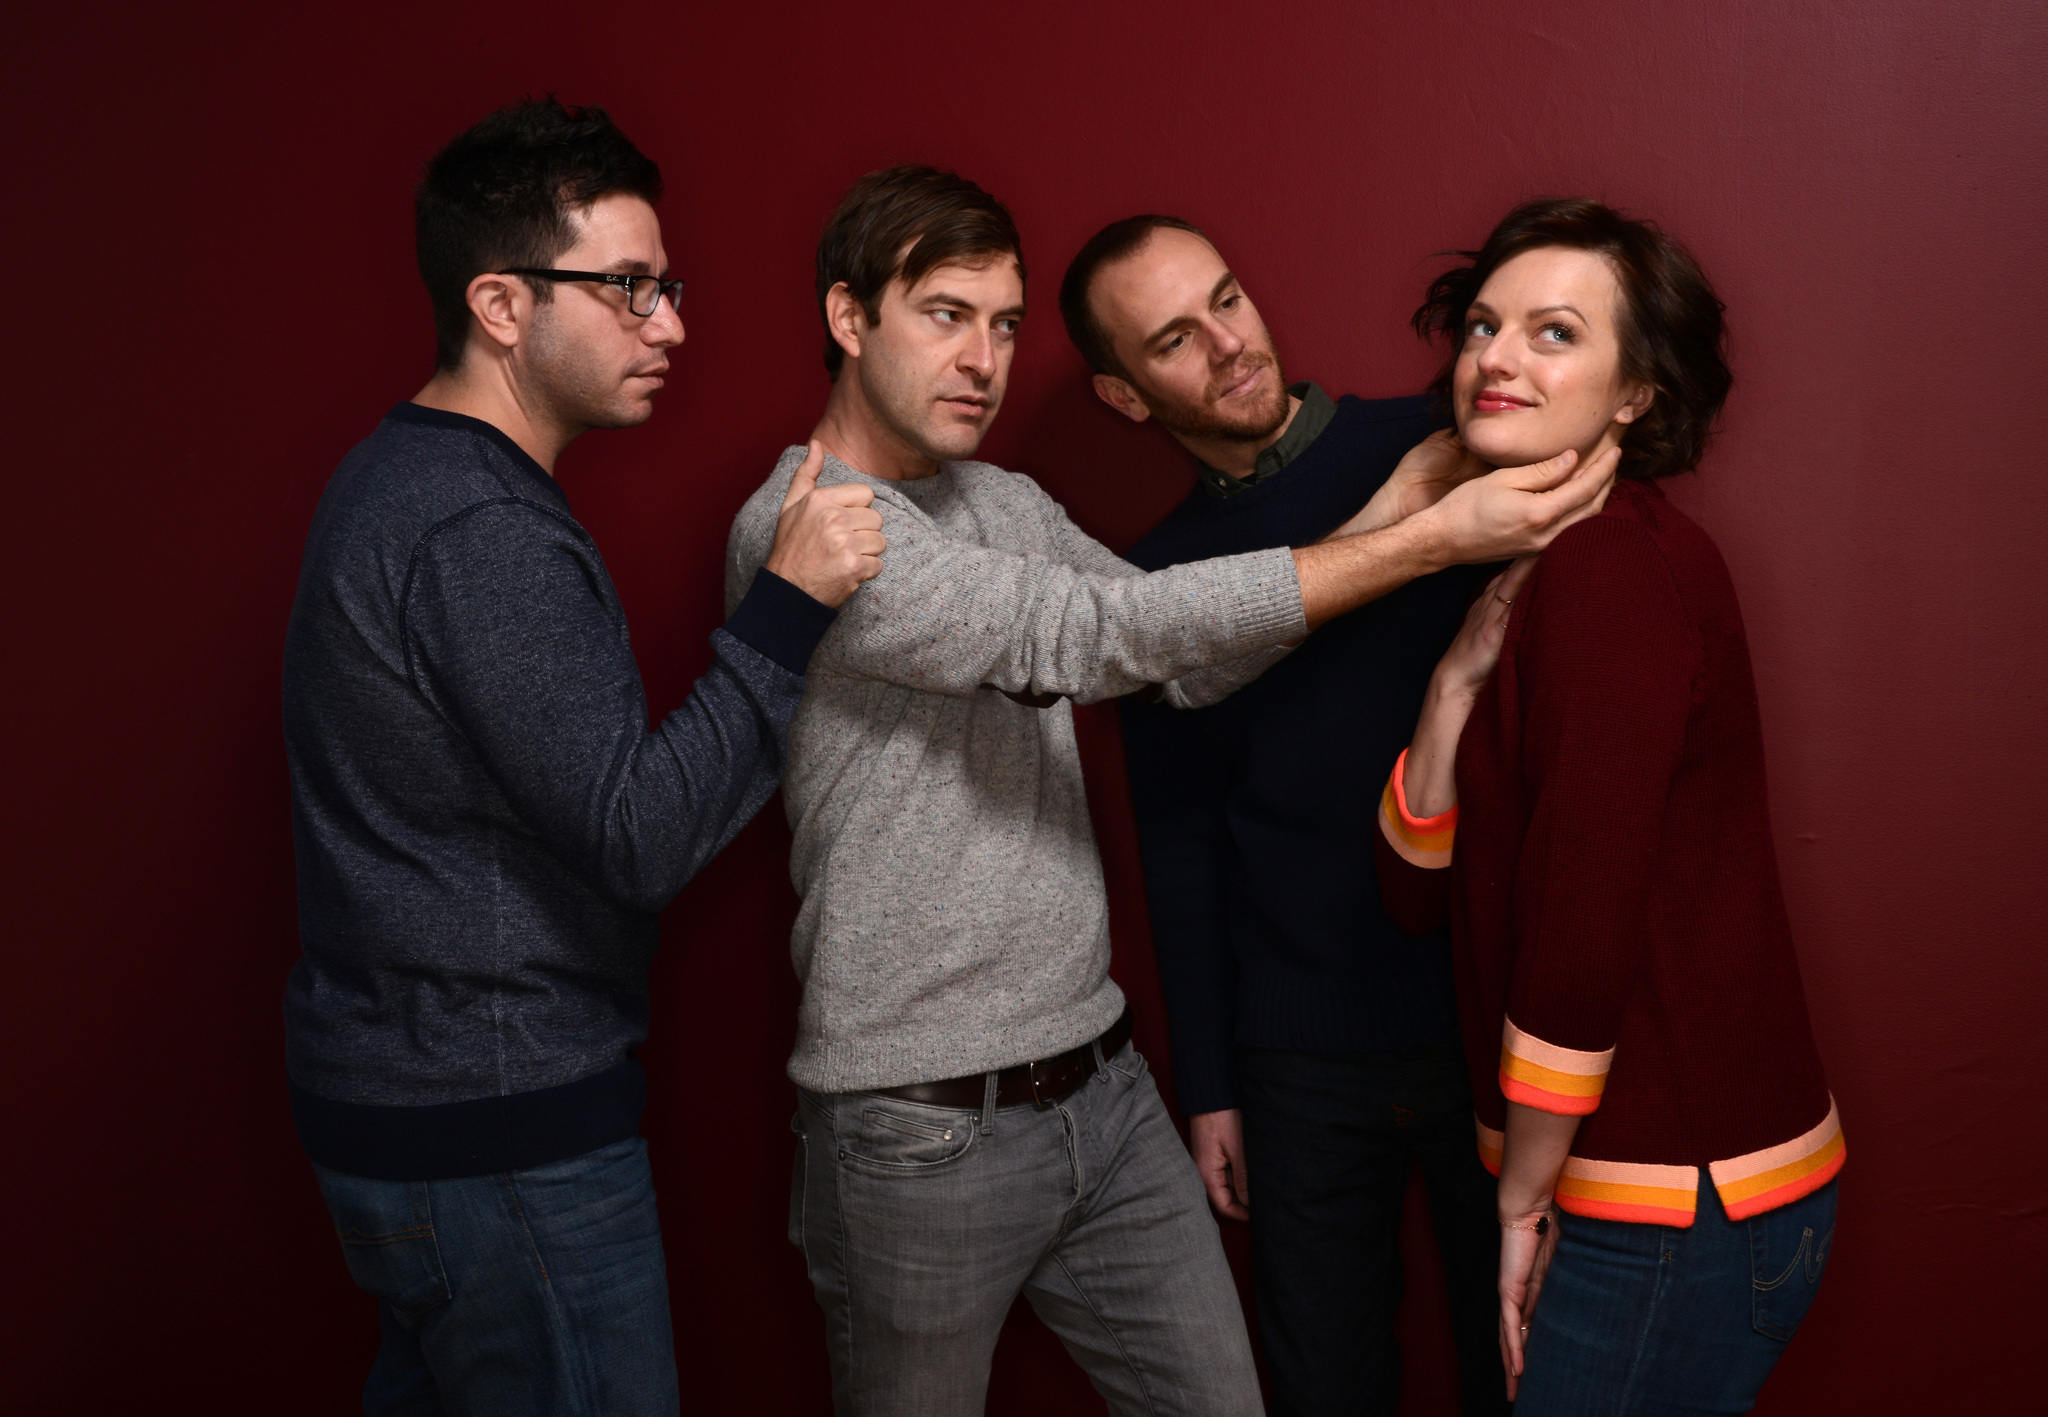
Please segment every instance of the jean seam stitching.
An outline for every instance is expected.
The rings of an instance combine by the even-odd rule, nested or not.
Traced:
[[[1650,1338],[1665,1296],[1669,1277],[1664,1257],[1670,1227],[1659,1227],[1657,1273],[1650,1303],[1645,1311],[1644,1321],[1638,1332],[1636,1344],[1622,1388],[1621,1410],[1626,1411],[1634,1395],[1636,1384],[1641,1373]]]
[[[1148,1412],[1159,1413],[1159,1407],[1142,1366],[1138,1364],[1124,1343],[1120,1334],[1101,1311],[1059,1254],[1055,1253],[1051,1258],[1089,1311],[1111,1340],[1138,1384],[1143,1396]]]

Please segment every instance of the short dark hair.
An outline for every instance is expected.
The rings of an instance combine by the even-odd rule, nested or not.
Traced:
[[[518,266],[551,267],[576,238],[572,217],[607,195],[626,194],[656,203],[663,187],[659,166],[639,151],[600,107],[568,107],[550,95],[499,109],[443,147],[428,164],[415,195],[417,261],[432,304],[437,338],[437,367],[450,370],[460,363],[471,323],[466,291],[476,275]],[[551,299],[552,282],[528,277],[537,303]]]
[[[1197,226],[1179,217],[1146,213],[1109,224],[1084,243],[1067,268],[1059,292],[1059,307],[1068,335],[1090,369],[1095,373],[1126,377],[1126,371],[1115,355],[1111,340],[1095,314],[1089,299],[1092,286],[1100,269],[1133,255],[1155,231],[1163,228],[1184,231],[1206,240],[1206,234]]]
[[[1429,390],[1447,405],[1470,306],[1491,274],[1513,257],[1538,248],[1563,247],[1599,253],[1613,268],[1622,294],[1618,331],[1622,375],[1651,385],[1657,393],[1648,411],[1625,430],[1620,475],[1649,481],[1694,469],[1700,462],[1734,379],[1726,361],[1724,307],[1693,255],[1651,221],[1633,219],[1595,200],[1546,198],[1528,202],[1510,211],[1478,250],[1454,252],[1468,262],[1437,277],[1411,321],[1421,337],[1443,337],[1450,344],[1447,359]]]
[[[1021,241],[1009,210],[979,186],[953,173],[926,166],[905,164],[865,174],[846,194],[826,224],[816,254],[816,294],[821,321],[826,319],[826,296],[835,285],[844,282],[873,325],[879,321],[881,294],[899,276],[909,287],[945,263],[980,265],[1006,254],[1014,256],[1021,280],[1025,273]],[[825,370],[836,380],[845,355],[827,325],[824,349]]]

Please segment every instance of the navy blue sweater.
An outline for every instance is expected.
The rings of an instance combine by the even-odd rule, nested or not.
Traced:
[[[300,1137],[315,1162],[354,1174],[407,1181],[492,1173],[564,1159],[634,1134],[645,1082],[628,1049],[645,1039],[658,912],[773,794],[808,659],[834,612],[765,571],[713,641],[716,658],[687,701],[649,732],[646,701],[617,595],[599,554],[554,480],[501,431],[479,420],[402,403],[339,466],[314,517],[285,645],[284,721],[292,791],[303,955],[286,986],[287,1066]]]
[[[1185,1113],[1238,1107],[1235,1047],[1342,1053],[1402,1049],[1432,1043],[1454,1029],[1456,1015],[1447,938],[1403,934],[1380,907],[1372,842],[1378,798],[1396,757],[1412,736],[1426,684],[1484,573],[1462,566],[1424,578],[1325,625],[1261,679],[1216,706],[1191,712],[1124,700],[1123,726],[1158,959],[1170,1018],[1177,1090]],[[1366,401],[1346,396],[1321,436],[1280,470],[1225,500],[1198,489],[1127,555],[1145,570],[1257,549],[1310,544],[1354,514],[1385,480],[1405,452],[1437,426],[1427,398]]]

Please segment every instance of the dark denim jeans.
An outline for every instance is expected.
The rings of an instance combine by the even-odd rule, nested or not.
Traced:
[[[505,1174],[432,1182],[374,1181],[315,1167],[354,1281],[379,1302],[383,1342],[363,1392],[367,1417],[527,1417],[673,1417],[679,1407],[663,1253],[645,1141],[635,1137],[569,1160]]]
[[[1470,1417],[1507,1411],[1497,1337],[1499,1240],[1494,1179],[1478,1160],[1469,1085],[1459,1041],[1454,1034],[1436,1045],[1397,1052],[1338,1054],[1242,1049],[1239,1056],[1257,1303],[1277,1417],[1374,1417],[1395,1412],[1401,1381],[1401,1354],[1394,1327],[1404,1285],[1397,1237],[1411,1171],[1420,1165],[1447,1282],[1460,1375],[1461,1411]]]
[[[1729,1220],[1704,1172],[1694,1224],[1688,1229],[1564,1216],[1559,1244],[1533,1317],[1516,1417],[1669,1417],[1746,1412],[1813,1301],[1834,1236],[1837,1190],[1834,1182],[1791,1204],[1741,1222]]]

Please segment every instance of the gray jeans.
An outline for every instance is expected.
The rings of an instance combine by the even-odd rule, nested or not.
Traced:
[[[970,1417],[983,1411],[991,1357],[1003,1320],[1020,1291],[1079,1361],[1113,1413],[1239,1417],[1264,1411],[1240,1305],[1201,1183],[1140,1055],[1128,1045],[1072,1095],[1051,1107],[1015,1106],[989,1114],[921,1105],[868,1093],[800,1094],[789,1238],[803,1251],[827,1325],[836,1412],[842,1417]]]

